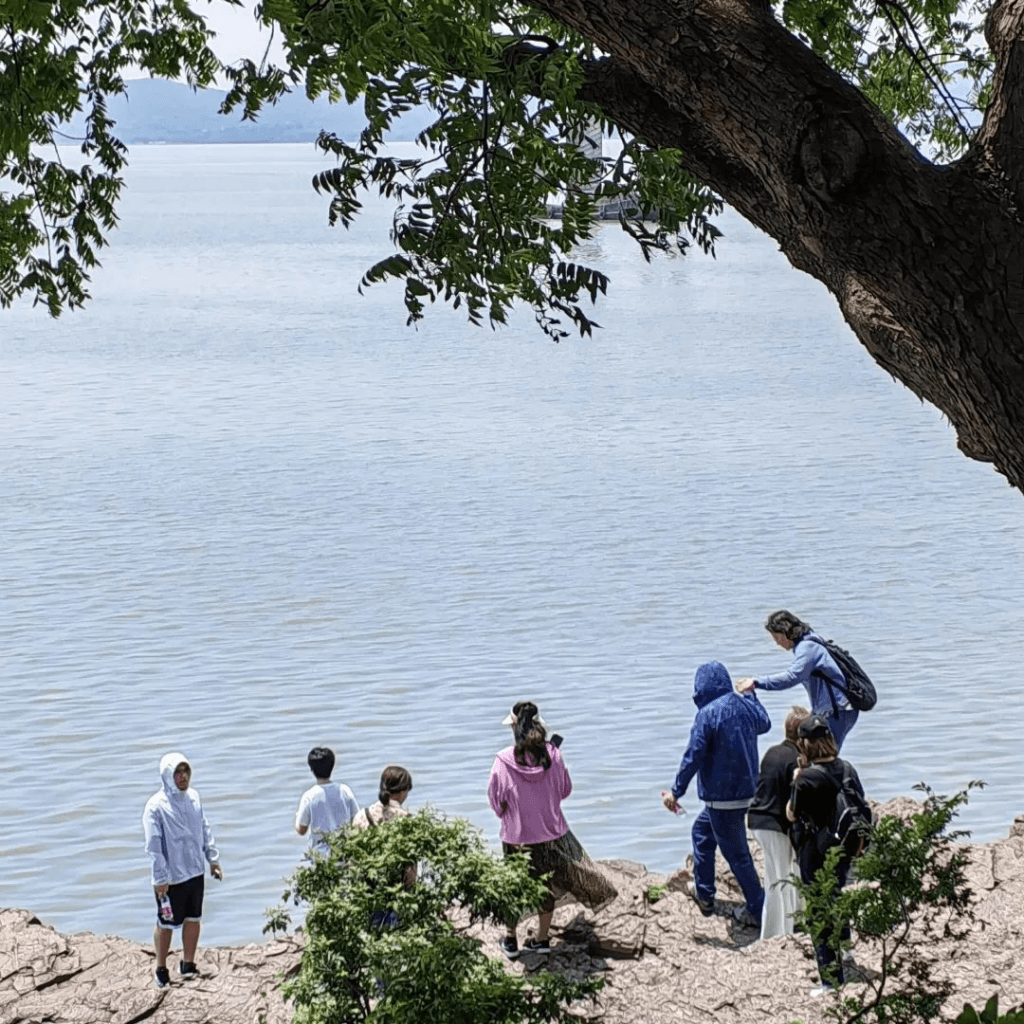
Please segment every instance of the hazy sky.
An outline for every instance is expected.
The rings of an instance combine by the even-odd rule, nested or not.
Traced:
[[[257,22],[254,15],[255,0],[244,0],[242,7],[234,6],[221,0],[194,0],[193,9],[206,18],[208,24],[217,34],[213,44],[213,49],[225,64],[231,64],[244,57],[249,57],[258,62],[263,57],[271,33]],[[270,50],[270,59],[280,62],[282,54],[281,48],[275,39]],[[135,74],[127,73],[126,78],[145,76],[141,71]]]

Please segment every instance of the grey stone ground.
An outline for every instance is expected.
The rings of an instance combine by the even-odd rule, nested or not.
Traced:
[[[668,881],[678,890],[687,876],[684,868],[669,880],[627,862],[605,862],[620,888],[620,898],[595,916],[570,900],[556,908],[550,958],[524,954],[508,970],[527,973],[545,968],[577,977],[600,974],[607,982],[596,1003],[579,1004],[577,1014],[611,1024],[663,1024],[824,1021],[826,1005],[808,995],[817,978],[808,940],[800,936],[758,943],[756,934],[733,923],[728,913],[741,899],[724,864],[719,865],[719,913],[705,919],[682,891],[673,891],[653,904],[646,897],[648,886]],[[124,939],[88,934],[62,936],[23,910],[0,910],[0,1024],[288,1024],[292,1015],[276,990],[282,978],[298,969],[302,937],[232,948],[201,948],[198,961],[204,977],[186,984],[177,979],[165,990],[152,985],[153,957],[150,949]],[[968,1000],[979,1008],[995,993],[1003,1010],[1024,1002],[1024,820],[1016,819],[1007,839],[971,848],[970,878],[977,897],[975,926],[965,943],[937,943],[930,949],[940,970],[953,980],[958,994],[943,1016],[951,1020]],[[854,952],[859,971],[878,971],[877,949],[856,942]],[[465,925],[497,956],[498,927]],[[880,808],[885,813],[907,813],[915,807],[911,800],[897,800]],[[520,926],[520,941],[530,932],[530,920]],[[172,978],[178,963],[172,951]]]

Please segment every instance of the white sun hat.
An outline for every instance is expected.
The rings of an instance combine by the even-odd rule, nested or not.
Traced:
[[[501,724],[506,725],[514,725],[517,719],[513,708],[502,721]],[[533,719],[536,722],[543,728],[547,728],[546,724],[538,712]]]

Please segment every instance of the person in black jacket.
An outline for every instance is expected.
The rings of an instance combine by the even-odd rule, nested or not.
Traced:
[[[809,884],[824,864],[826,855],[834,841],[832,830],[838,793],[842,789],[844,773],[850,776],[853,784],[863,799],[863,787],[853,766],[838,757],[837,745],[825,718],[813,714],[799,725],[797,743],[799,754],[798,765],[794,772],[791,796],[786,815],[791,822],[800,822],[800,838],[796,851],[802,881]],[[843,959],[840,950],[826,936],[815,944],[815,953],[822,985],[810,994],[819,995],[845,982]],[[842,888],[846,882],[852,859],[845,854],[839,861],[836,868],[838,887]],[[839,938],[840,945],[850,939],[850,930],[848,925],[843,928]],[[815,929],[813,921],[808,920],[808,929],[813,936]]]
[[[790,824],[785,811],[791,795],[792,780],[798,757],[797,739],[799,724],[811,714],[807,708],[793,706],[785,721],[785,741],[768,749],[762,760],[754,797],[748,811],[747,824],[763,853],[765,898],[761,922],[761,939],[794,934],[794,915],[800,908],[801,900],[792,879],[797,872],[794,850],[790,841]]]

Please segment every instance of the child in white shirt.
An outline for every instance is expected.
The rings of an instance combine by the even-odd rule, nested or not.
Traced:
[[[326,853],[329,848],[324,836],[344,825],[349,824],[359,812],[359,806],[350,788],[346,784],[330,782],[335,762],[335,755],[331,749],[324,747],[315,747],[308,754],[307,761],[317,783],[301,796],[295,819],[295,831],[301,835],[309,834],[309,846],[312,851]]]

